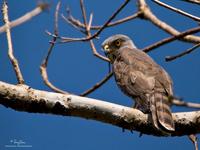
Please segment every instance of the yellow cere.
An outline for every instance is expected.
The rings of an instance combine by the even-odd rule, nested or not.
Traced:
[[[109,50],[109,46],[107,44],[104,46],[104,50],[108,51]]]

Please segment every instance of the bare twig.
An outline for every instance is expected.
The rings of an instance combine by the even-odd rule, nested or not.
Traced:
[[[57,37],[53,37],[52,41],[50,43],[50,47],[49,47],[47,55],[43,61],[40,67],[40,69],[41,75],[45,84],[54,91],[57,92],[65,94],[68,94],[68,92],[62,90],[56,87],[49,81],[47,71],[47,67],[49,58],[54,46],[57,39]],[[54,34],[57,35],[58,35],[58,13],[60,8],[60,4],[61,4],[59,1],[56,7],[55,15],[54,30]]]
[[[62,40],[62,41],[58,43],[63,43],[76,42],[84,41],[88,41],[88,38],[82,37],[84,38],[75,38],[67,37],[56,35],[55,34],[50,32],[46,30],[46,33],[50,36],[55,37],[60,40]]]
[[[173,56],[166,56],[165,59],[167,61],[171,61],[181,57],[192,52],[198,48],[199,46],[200,48],[200,43],[198,44],[197,44],[183,52],[177,55]]]
[[[61,13],[61,17],[70,25],[79,31],[84,34],[86,34],[86,32],[81,28],[69,21],[68,18],[67,18],[62,14]],[[84,29],[85,29],[85,28],[84,27]]]
[[[86,28],[85,28],[87,36],[88,37],[90,37],[91,36],[90,29],[92,21],[93,16],[91,13],[90,17],[89,24],[87,22],[87,18],[85,9],[84,5],[83,0],[80,0],[80,4],[83,18],[84,23]],[[89,40],[90,46],[94,55],[95,56],[105,61],[109,61],[110,60],[106,57],[105,57],[98,53],[92,40],[93,39]]]
[[[10,28],[12,28],[28,21],[34,17],[38,15],[49,7],[49,5],[45,3],[38,5],[36,8],[29,12],[17,19],[10,22],[9,23]],[[0,27],[0,33],[2,33],[6,31],[6,25],[4,25]]]
[[[189,138],[192,142],[194,144],[195,150],[198,150],[198,144],[197,140],[198,140],[196,135],[194,134],[192,134],[188,136]]]
[[[200,18],[196,16],[192,15],[191,14],[176,8],[169,5],[165,3],[158,0],[153,0],[153,1],[161,6],[162,6],[175,12],[183,15],[192,19],[196,21],[200,21]]]
[[[11,62],[13,66],[17,79],[19,84],[24,84],[24,80],[18,64],[18,62],[13,53],[13,49],[11,35],[9,22],[8,11],[8,6],[6,0],[4,0],[2,10],[3,16],[3,20],[5,24],[6,32],[7,39],[8,45],[8,55]]]
[[[134,14],[124,18],[120,19],[116,21],[111,22],[106,26],[109,27],[110,27],[121,24],[128,21],[132,20],[138,17],[141,13],[139,10],[138,12],[134,13]],[[71,14],[68,13],[67,17],[66,18],[63,14],[62,16],[65,21],[70,24],[79,28],[85,28],[85,25],[79,21],[80,20],[74,18]],[[91,26],[91,29],[96,30],[100,29],[100,27],[101,29],[103,25],[99,25],[95,26]]]
[[[200,109],[200,104],[198,103],[187,102],[182,100],[177,99],[173,99],[172,103],[173,105],[187,107]]]
[[[87,36],[88,37],[90,37],[91,36],[90,29],[92,22],[93,15],[91,13],[89,23],[87,23],[86,9],[85,11],[85,9],[83,0],[80,0],[80,4],[83,18],[84,23]],[[92,40],[93,39],[89,40],[90,46],[94,55],[95,56],[105,61],[108,61],[109,63],[109,59],[106,57],[105,57],[98,53]]]
[[[61,42],[63,43],[70,42],[74,41],[72,42],[79,41],[86,41],[96,38],[107,26],[119,13],[130,1],[131,0],[126,0],[111,16],[99,30],[92,35],[88,37],[78,38],[74,38],[62,37],[58,37],[62,40]],[[55,36],[54,34],[53,36]]]
[[[90,16],[88,24],[88,28],[90,32],[91,28],[93,17],[93,13],[91,13]]]
[[[96,49],[93,40],[91,40],[89,42],[90,43],[90,47],[91,47],[94,56],[98,57],[99,58],[103,60],[109,62],[111,61],[106,57],[102,55],[100,53],[98,53],[98,51]],[[90,30],[88,30],[88,36],[91,36]],[[90,29],[89,27],[90,27],[91,24],[88,24],[88,29]],[[92,19],[89,19],[92,20]],[[92,16],[92,15],[91,15]],[[91,18],[92,18],[92,17]]]
[[[155,43],[142,49],[143,51],[148,52],[163,45],[178,39],[180,39],[190,34],[192,34],[196,33],[200,31],[200,27],[199,26],[194,28],[193,28],[180,33],[177,35],[170,37],[166,38]]]
[[[88,34],[88,33],[90,29],[88,26],[87,21],[86,10],[85,9],[83,0],[80,0],[80,5],[82,13],[84,23],[87,34]]]
[[[130,1],[131,0],[125,0],[125,1],[113,14],[112,16],[111,14],[111,16],[105,23],[94,35],[89,38],[89,39],[93,39],[93,38],[98,36],[107,26],[119,13]]]
[[[91,36],[90,29],[92,22],[92,16],[93,16],[91,13],[89,21],[88,25],[87,22],[86,10],[85,9],[83,0],[80,0],[80,4],[83,18],[85,28],[86,32],[86,33],[88,37]],[[106,76],[102,81],[99,82],[101,83],[98,83],[91,88],[87,90],[81,94],[79,95],[81,96],[85,96],[89,94],[94,91],[106,82],[112,75],[108,76],[110,75]],[[98,53],[92,40],[88,41],[90,42],[90,45],[94,55],[97,56],[97,57],[107,61],[109,61],[109,59],[107,59],[107,58],[103,56]]]
[[[105,61],[110,62],[110,60],[106,57],[105,57],[97,52],[97,51],[93,42],[94,41],[90,41],[90,46],[93,52],[94,56],[95,56]]]
[[[80,96],[86,96],[92,92],[93,92],[105,83],[112,77],[113,73],[114,72],[111,72],[105,76],[102,80],[97,83],[92,87],[80,94]]]
[[[146,1],[144,0],[138,0],[139,7],[139,11],[143,12],[142,13],[141,18],[147,19],[148,20],[154,24],[156,26],[168,33],[175,36],[180,34],[180,32],[175,29],[171,26],[163,21],[162,21],[154,15],[146,3]],[[186,42],[195,43],[199,43],[200,41],[200,37],[192,35],[189,35],[185,36],[179,39]]]

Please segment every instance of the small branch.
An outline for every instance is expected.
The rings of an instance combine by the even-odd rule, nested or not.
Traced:
[[[9,23],[10,25],[8,14],[8,9],[7,2],[4,0],[2,10],[3,16],[3,20],[5,24],[6,29],[6,33],[8,45],[8,55],[11,62],[13,66],[18,82],[18,84],[24,84],[24,80],[19,67],[18,62],[13,53],[12,41],[11,36],[10,30],[10,26]]]
[[[112,77],[113,73],[114,72],[111,72],[105,76],[102,80],[98,82],[92,87],[80,94],[80,96],[86,96],[91,93],[93,92],[100,87],[105,83]]]
[[[98,121],[114,125],[125,129],[138,131],[139,132],[156,136],[163,136],[162,132],[155,129],[153,125],[149,119],[148,120],[149,116],[136,109],[115,104],[95,99],[71,95],[49,92],[33,89],[27,86],[23,85],[14,85],[0,82],[0,102],[3,106],[12,108],[19,111],[23,111],[35,113],[45,113],[58,115],[79,117]],[[173,117],[175,124],[175,132],[172,133],[171,136],[180,136],[200,133],[200,111],[194,111],[192,112],[187,112],[173,113]]]
[[[60,8],[61,2],[59,1],[56,6],[55,14],[54,17],[55,15],[54,28],[54,34],[58,35],[58,16]]]
[[[81,28],[75,25],[71,22],[67,19],[69,18],[67,18],[62,14],[61,13],[61,17],[70,25],[79,31],[84,34],[86,34],[86,32]]]
[[[50,42],[50,46],[48,50],[47,56],[46,56],[41,65],[40,68],[41,75],[45,84],[54,91],[59,93],[68,94],[68,92],[62,90],[56,87],[50,82],[48,78],[47,67],[49,58],[52,51],[54,47],[55,43],[57,39],[57,37],[53,37],[52,41]],[[54,28],[54,34],[57,35],[58,35],[58,13],[60,8],[60,4],[61,4],[59,1],[56,7],[55,15]]]
[[[176,105],[177,106],[181,106],[193,108],[200,109],[200,104],[199,103],[195,103],[183,101],[178,99],[173,99],[172,104]]]
[[[119,13],[130,1],[131,0],[126,0],[111,16],[99,30],[92,35],[88,37],[80,38],[74,38],[62,37],[58,37],[62,40],[61,43],[71,42],[80,41],[88,41],[97,37],[107,26]]]
[[[154,15],[146,3],[146,1],[144,0],[138,0],[139,7],[139,11],[143,12],[142,13],[142,15],[140,15],[141,18],[146,19],[153,23],[156,26],[168,33],[175,36],[180,34],[180,32],[173,28],[173,27],[162,21]],[[179,39],[186,42],[195,43],[200,43],[200,37],[192,35],[189,35],[185,36]]]
[[[92,36],[91,37],[90,39],[94,39],[93,38],[98,36],[107,26],[121,11],[130,1],[131,0],[125,0],[125,1],[113,14],[112,16],[111,14],[111,16],[99,30]]]
[[[192,142],[194,144],[195,150],[198,150],[198,146],[197,137],[195,134],[192,134],[188,136],[189,138]]]
[[[80,0],[80,4],[83,17],[83,20],[86,28],[85,28],[87,36],[88,37],[90,37],[91,36],[90,29],[92,21],[93,16],[91,13],[90,17],[89,24],[87,24],[87,18],[85,9],[83,1],[84,0]],[[89,40],[90,46],[94,55],[95,56],[105,61],[108,61],[109,63],[109,59],[106,57],[105,57],[98,53],[92,40]]]
[[[56,92],[64,94],[68,94],[68,92],[62,90],[56,87],[49,81],[47,72],[45,64],[45,62],[43,62],[40,67],[40,69],[41,75],[45,84],[51,89]],[[51,49],[50,47],[49,50]]]
[[[83,0],[80,0],[80,5],[82,13],[84,23],[86,31],[87,32],[89,32],[90,28],[88,26],[87,21],[86,10],[85,9]]]
[[[188,34],[193,34],[198,32],[200,31],[200,27],[199,26],[194,28],[193,28],[180,33],[177,35],[170,37],[166,38],[155,43],[142,49],[144,52],[148,52],[153,50],[154,49],[159,47],[163,45],[178,39],[180,39],[184,37],[190,35]]]
[[[198,48],[199,46],[200,48],[200,43],[198,44],[197,44],[183,52],[177,55],[173,56],[166,56],[165,60],[167,61],[171,61],[181,57],[192,52]]]
[[[81,42],[88,41],[89,38],[84,38],[86,37],[80,38],[75,38],[67,37],[56,35],[55,34],[48,31],[45,32],[50,36],[55,37],[60,40],[63,40],[58,43],[65,43],[74,42],[78,42],[83,41]]]
[[[105,61],[110,62],[110,60],[106,57],[105,57],[97,52],[97,51],[93,42],[94,41],[90,41],[90,46],[93,52],[94,56],[95,56]]]
[[[36,7],[36,8],[29,12],[17,19],[11,22],[9,22],[10,29],[11,28],[12,28],[22,24],[30,20],[34,17],[38,15],[49,7],[49,5],[44,3],[45,4],[41,4]],[[0,33],[2,33],[6,31],[6,25],[4,25],[0,27]]]
[[[108,27],[112,27],[123,23],[134,19],[138,17],[139,15],[140,17],[141,12],[139,11],[134,14],[118,20],[116,21],[111,22],[106,26]],[[74,26],[76,26],[76,28],[85,28],[85,25],[79,21],[80,20],[74,18],[71,14],[68,13],[68,15],[66,18],[63,14],[62,16],[65,21],[70,24]],[[93,30],[97,30],[101,28],[102,28],[103,25],[99,25],[95,26],[91,26],[92,31]]]
[[[165,3],[158,0],[153,0],[153,1],[161,6],[162,6],[175,12],[190,18],[196,21],[200,21],[200,18],[196,16],[190,14],[186,12],[171,6]]]

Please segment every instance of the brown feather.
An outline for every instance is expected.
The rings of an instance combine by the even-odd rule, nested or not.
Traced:
[[[111,63],[113,63],[113,69],[116,82],[120,89],[127,95],[134,99],[136,104],[134,105],[140,110],[145,113],[150,113],[152,117],[152,121],[154,126],[158,129],[164,132],[169,132],[174,131],[174,124],[171,113],[169,101],[168,97],[173,96],[172,81],[170,77],[167,72],[152,59],[152,58],[142,51],[136,48],[131,40],[127,36],[121,35],[117,35],[110,37],[104,41],[102,46],[106,45],[110,48],[109,51],[106,51],[107,56],[112,59]],[[115,47],[115,41],[121,39],[121,47]]]
[[[175,129],[173,120],[171,112],[169,105],[169,100],[167,96],[162,93],[155,93],[156,107],[156,111],[159,123],[166,129],[170,131],[174,131]]]

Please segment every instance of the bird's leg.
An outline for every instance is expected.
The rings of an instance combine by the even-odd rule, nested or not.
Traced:
[[[136,102],[134,102],[132,106],[132,108],[137,109],[139,109],[139,104]]]

